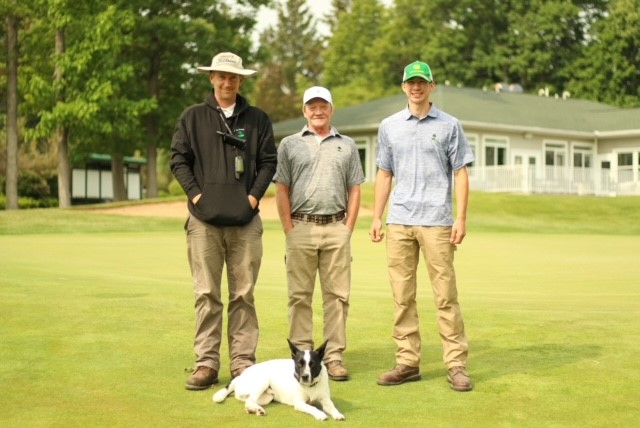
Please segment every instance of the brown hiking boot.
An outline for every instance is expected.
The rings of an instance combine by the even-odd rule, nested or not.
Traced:
[[[346,368],[340,360],[336,360],[326,363],[328,375],[331,380],[338,381],[344,381],[348,380],[348,372]]]
[[[449,368],[448,373],[447,379],[450,384],[451,388],[456,391],[469,391],[473,389],[473,385],[465,367],[461,366],[457,366]]]
[[[246,369],[252,365],[253,364],[249,364],[249,365],[239,368],[231,370],[230,372],[231,374],[231,378],[233,379],[241,375]]]
[[[185,388],[188,390],[204,390],[209,388],[214,384],[218,383],[218,372],[211,368],[204,366],[198,366],[194,372],[188,380],[187,380]]]
[[[406,382],[417,381],[421,379],[421,376],[419,371],[419,367],[412,367],[402,364],[398,364],[395,368],[380,375],[377,381],[378,385],[388,386],[393,385],[399,385]]]

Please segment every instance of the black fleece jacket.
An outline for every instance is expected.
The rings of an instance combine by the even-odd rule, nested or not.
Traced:
[[[259,201],[267,189],[276,171],[277,155],[271,121],[265,112],[250,105],[244,97],[237,95],[235,108],[232,116],[226,119],[229,128],[235,133],[239,130],[244,130],[245,146],[242,150],[224,142],[222,137],[217,131],[228,133],[222,114],[212,91],[202,103],[191,106],[184,110],[176,124],[172,141],[170,165],[172,172],[188,196],[188,207],[191,214],[202,221],[219,226],[237,226],[247,224],[259,212],[258,208],[252,209],[247,196],[252,195]],[[235,176],[235,157],[241,155],[244,162],[244,172],[237,180]],[[203,194],[196,205],[192,203],[193,198],[199,193]]]

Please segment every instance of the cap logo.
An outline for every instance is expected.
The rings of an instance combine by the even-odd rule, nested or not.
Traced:
[[[236,64],[238,61],[233,57],[230,56],[226,57],[222,57],[217,59],[217,63],[221,63]]]
[[[410,79],[417,77],[432,83],[433,79],[430,67],[425,63],[419,61],[415,61],[405,67],[403,75],[403,83]]]

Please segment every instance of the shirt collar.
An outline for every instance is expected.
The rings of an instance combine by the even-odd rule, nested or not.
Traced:
[[[336,137],[341,138],[342,136],[334,126],[331,126],[330,130],[328,135],[322,138]],[[302,128],[301,134],[302,136],[313,135],[318,135],[309,129],[308,125],[304,125],[303,130]]]
[[[436,104],[431,103],[431,107],[426,117],[436,118],[439,116],[440,110],[434,105]],[[407,105],[404,110],[404,118],[405,120],[409,120],[413,117],[419,119],[410,112],[408,105]]]

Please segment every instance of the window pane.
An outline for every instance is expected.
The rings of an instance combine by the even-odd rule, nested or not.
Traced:
[[[619,153],[618,156],[618,166],[632,166],[633,162],[633,154],[631,153]]]
[[[584,157],[584,166],[588,168],[590,168],[592,165],[592,155],[590,154],[586,154]]]
[[[498,154],[498,160],[497,164],[500,165],[506,165],[506,148],[499,147],[497,150],[498,151],[497,156]]]
[[[574,153],[573,159],[574,167],[582,167],[582,154],[580,153]]]
[[[549,150],[548,149],[545,153],[545,165],[550,166],[551,166],[555,165],[555,161],[554,152]]]
[[[485,163],[487,166],[491,166],[495,165],[495,147],[489,146],[488,145],[485,149]]]
[[[358,151],[360,159],[362,169],[365,176],[367,175],[366,164],[366,149],[364,148],[358,148]]]

